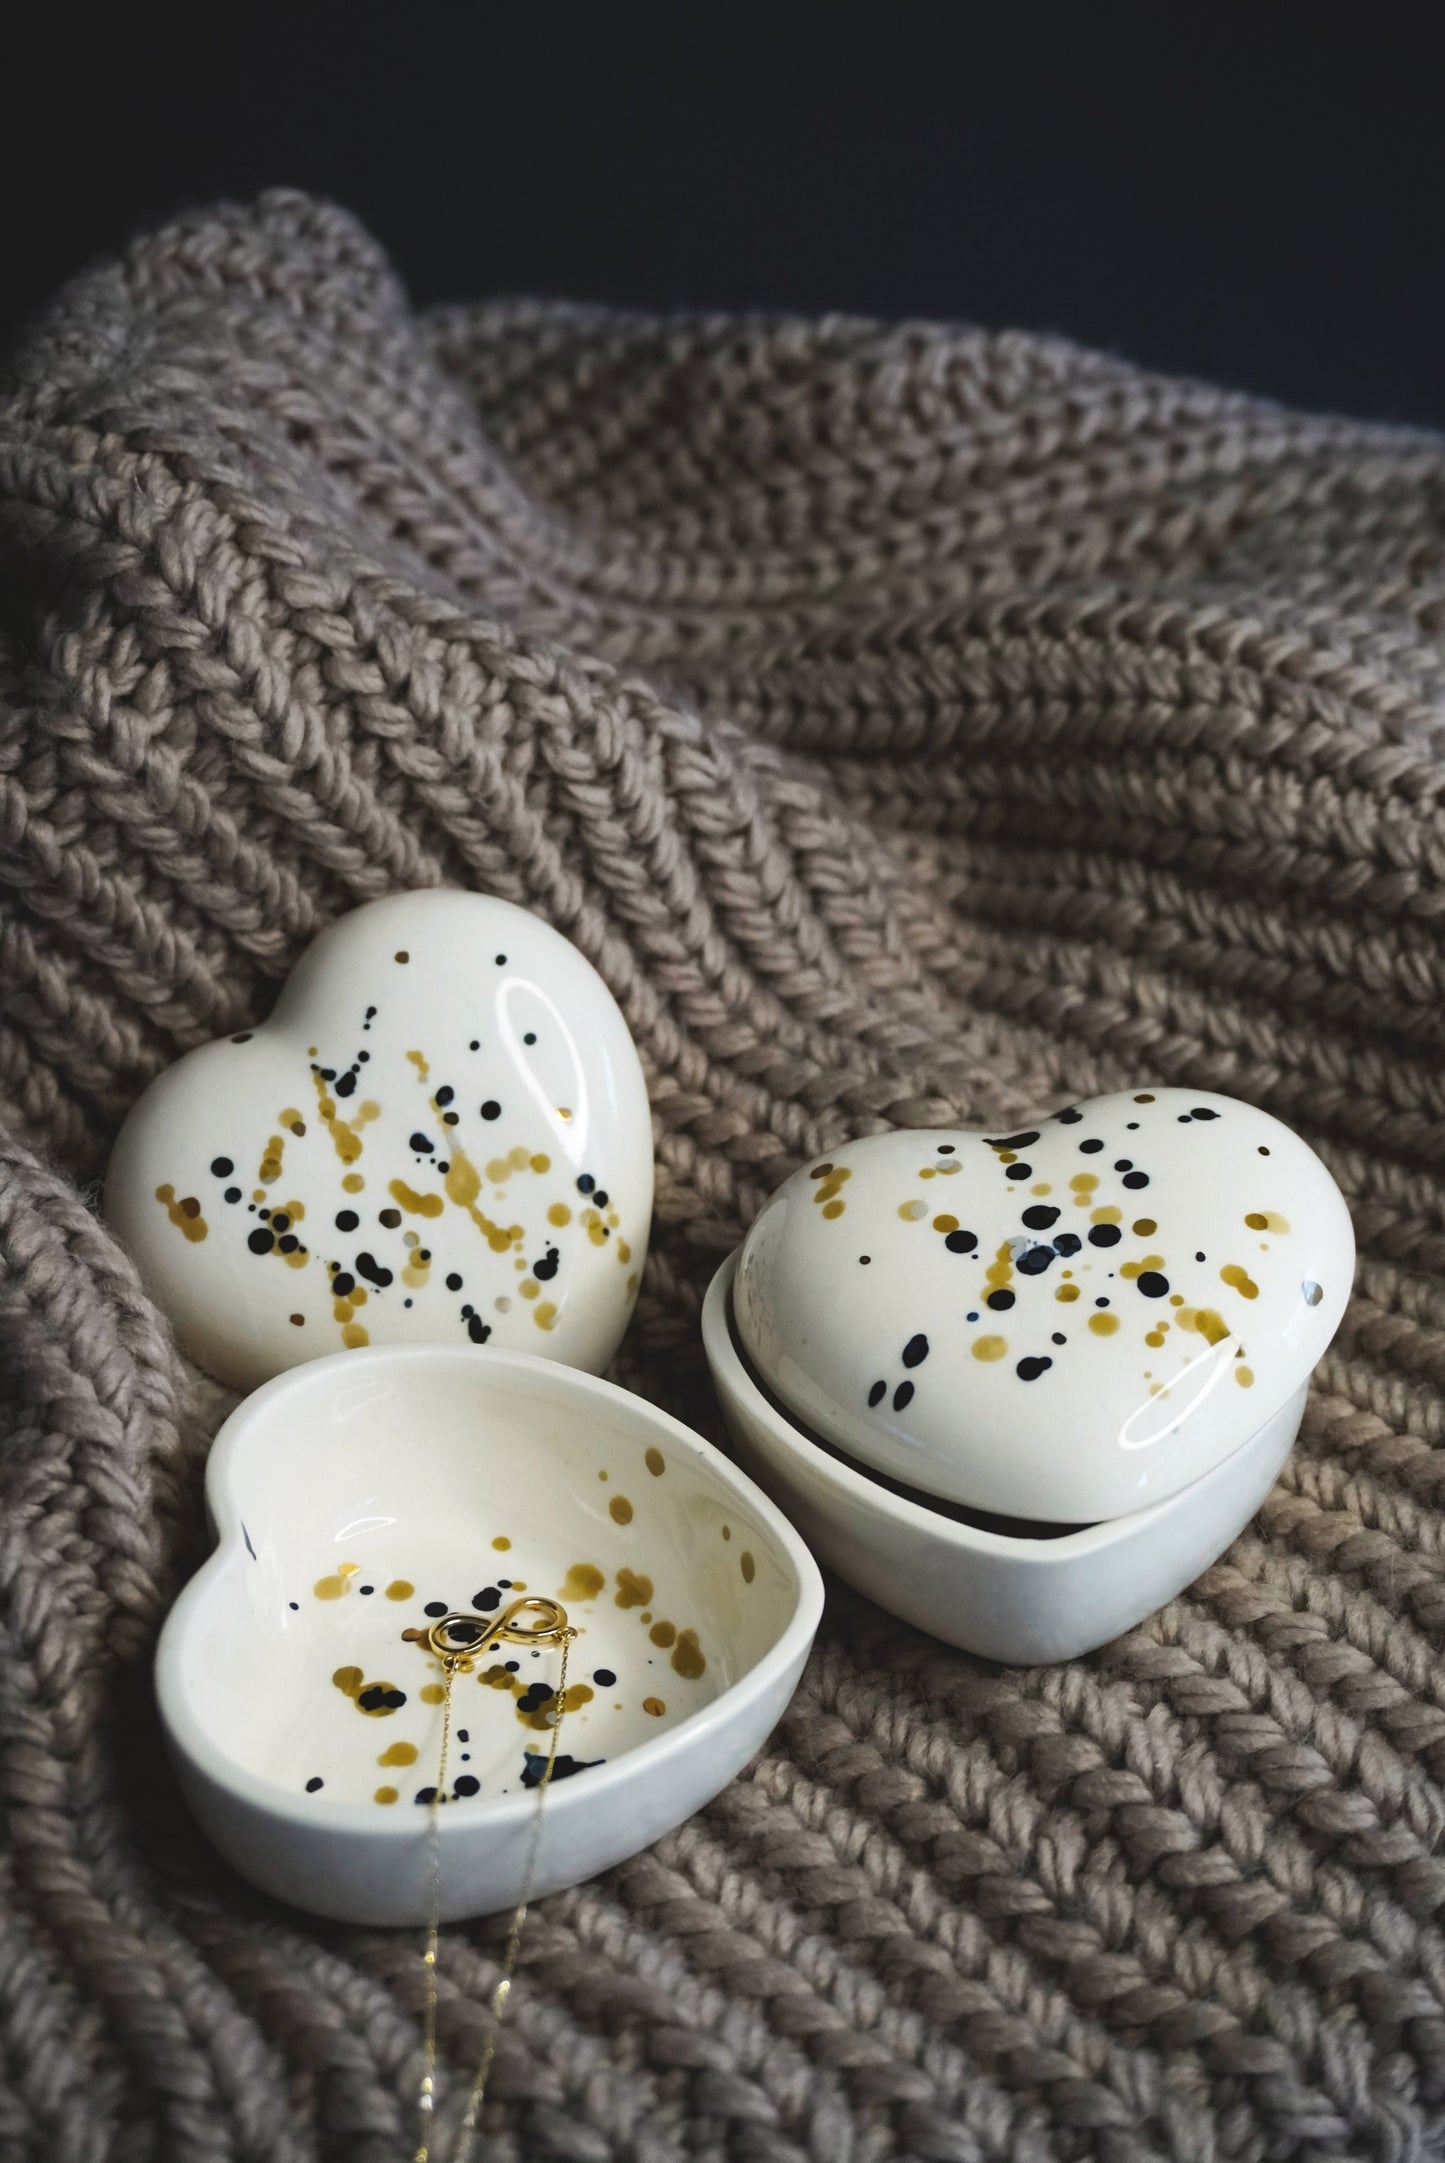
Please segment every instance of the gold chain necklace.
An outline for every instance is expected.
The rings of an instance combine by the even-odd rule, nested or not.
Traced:
[[[525,1859],[519,1898],[513,1913],[502,1960],[501,1975],[491,1998],[491,2020],[483,2055],[472,2082],[454,2153],[454,2163],[468,2163],[519,1953],[521,1937],[535,1882],[546,1792],[554,1770],[565,1703],[570,1645],[578,1634],[558,1601],[529,1595],[512,1602],[496,1620],[486,1624],[474,1614],[451,1612],[432,1624],[423,1642],[441,1661],[443,1673],[442,1730],[436,1781],[429,1804],[429,1899],[424,2016],[424,2064],[419,2096],[420,2136],[413,2163],[430,2163],[436,2072],[438,2003],[436,1974],[440,1935],[440,1823],[452,1722],[452,1689],[457,1676],[472,1673],[481,1654],[500,1642],[524,1644],[536,1650],[545,1644],[561,1648],[560,1674],[548,1723],[550,1739],[546,1762],[538,1784],[538,1800]]]

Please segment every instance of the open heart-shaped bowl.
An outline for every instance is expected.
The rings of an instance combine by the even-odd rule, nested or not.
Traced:
[[[208,1464],[207,1497],[219,1545],[173,1607],[157,1649],[158,1700],[183,1789],[199,1823],[231,1864],[264,1890],[315,1913],[361,1924],[421,1924],[430,1907],[430,1801],[442,1741],[441,1664],[424,1642],[433,1617],[450,1610],[489,1617],[525,1593],[561,1599],[576,1626],[554,1774],[539,1796],[558,1679],[558,1654],[505,1643],[456,1681],[439,1842],[442,1919],[499,1911],[519,1899],[541,1810],[532,1895],[568,1887],[637,1852],[713,1798],[764,1741],[793,1693],[821,1614],[822,1582],[806,1546],[764,1494],[707,1442],[647,1402],[595,1377],[525,1354],[408,1345],[334,1355],[279,1376],[249,1397],[222,1427]]]

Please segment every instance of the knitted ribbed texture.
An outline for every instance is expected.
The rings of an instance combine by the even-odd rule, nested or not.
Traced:
[[[912,326],[651,320],[527,303],[415,318],[378,250],[344,215],[282,195],[178,224],[70,288],[18,353],[0,410],[0,863],[4,884],[0,1753],[0,2158],[397,2163],[412,2125],[423,1979],[416,1936],[325,1928],[263,1903],[217,1864],[185,1818],[161,1759],[147,1675],[158,1620],[203,1548],[198,1487],[221,1395],[191,1376],[90,1205],[115,1125],[148,1077],[187,1047],[261,1016],[300,948],[338,911],[393,888],[447,881],[537,909],[586,951],[618,996],[645,1058],[658,1132],[657,1234],[620,1379],[716,1432],[697,1336],[702,1287],[773,1185],[814,1151],[893,1123],[1003,1121],[1124,1083],[1188,1082],[1257,1100],[1304,1131],[1350,1196],[1361,1249],[1357,1296],[1283,1478],[1257,1523],[1191,1592],[1123,1641],[1071,1666],[1000,1673],[918,1636],[835,1587],[817,1652],[784,1725],[753,1769],[678,1835],[534,1915],[484,2123],[494,2163],[836,2163],[1407,2158],[1445,2151],[1445,1474],[1445,956],[1445,448],[1436,440],[1299,417],[1035,339]],[[448,2108],[478,2051],[499,1931],[449,1932],[440,1974]]]

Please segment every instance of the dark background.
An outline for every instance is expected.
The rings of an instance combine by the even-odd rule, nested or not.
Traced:
[[[1404,10],[1377,7],[1020,5],[674,0],[669,5],[466,0],[303,0],[216,10],[197,0],[184,11],[55,5],[9,39],[3,169],[8,273],[0,300],[4,336],[70,272],[178,207],[285,182],[352,205],[387,242],[419,302],[523,291],[635,304],[922,315],[1056,330],[1165,369],[1198,374],[1297,403],[1401,421],[1445,422],[1445,158],[1440,45]]]

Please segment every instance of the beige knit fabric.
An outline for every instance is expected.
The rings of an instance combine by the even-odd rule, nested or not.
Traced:
[[[681,1833],[534,1916],[484,2125],[495,2163],[828,2163],[1409,2158],[1445,2152],[1445,1514],[1445,1156],[1441,921],[1445,908],[1445,447],[1435,440],[1298,417],[1032,338],[925,327],[651,320],[528,303],[414,317],[379,251],[346,216],[282,195],[177,224],[71,288],[18,351],[0,409],[0,841],[4,918],[0,1764],[0,2158],[392,2163],[408,2151],[423,1975],[412,1936],[324,1928],[263,1903],[215,1862],[183,1814],[160,1755],[147,1671],[159,1618],[203,1548],[199,1471],[221,1399],[190,1376],[90,1205],[115,1125],[146,1079],[183,1049],[263,1014],[290,961],[337,911],[392,888],[449,881],[526,903],[578,942],[616,991],[641,1048],[657,1113],[657,1239],[619,1378],[716,1432],[697,1336],[702,1286],[771,1187],[812,1151],[888,1124],[1022,1116],[1124,1082],[1189,1082],[1253,1098],[1301,1128],[1343,1182],[1360,1234],[1359,1290],[1289,1466],[1261,1518],[1197,1587],[1124,1641],[1072,1666],[1003,1673],[925,1640],[837,1588],[799,1697],[758,1764]],[[448,1933],[440,1986],[448,2109],[477,2053],[500,1938],[479,1925]]]

